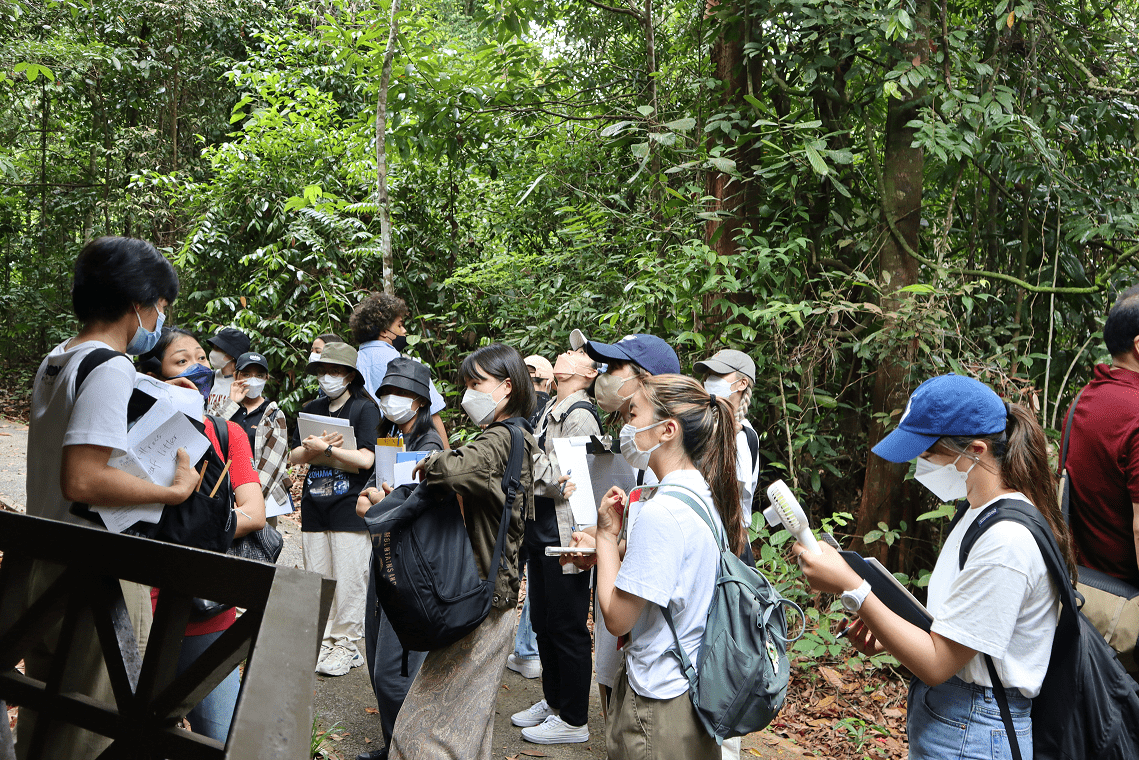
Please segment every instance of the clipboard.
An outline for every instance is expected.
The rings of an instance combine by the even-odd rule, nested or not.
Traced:
[[[869,581],[873,592],[886,606],[907,621],[927,632],[932,628],[933,616],[905,587],[874,558],[867,559],[852,551],[840,551],[839,554],[856,573],[865,580]]]

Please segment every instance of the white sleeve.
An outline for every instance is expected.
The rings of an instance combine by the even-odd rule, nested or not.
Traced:
[[[135,372],[134,367],[126,357],[115,357],[93,369],[79,389],[79,395],[75,400],[62,446],[87,445],[108,447],[114,450],[112,456],[122,454],[127,448],[127,406],[134,388]]]
[[[1043,561],[1035,541],[1026,527],[1011,521],[1001,521],[985,532],[974,545],[959,576],[954,580],[933,624],[931,630],[953,641],[998,659],[1004,659],[1027,596],[1039,580]]]
[[[615,587],[658,605],[667,605],[673,597],[684,563],[684,532],[676,518],[663,507],[650,500],[643,505],[635,525],[631,530],[628,539],[625,557],[616,579]]]
[[[746,434],[741,428],[736,437],[736,447],[737,451],[736,464],[736,475],[740,491],[741,517],[745,526],[750,525],[755,483],[752,481],[753,464]]]

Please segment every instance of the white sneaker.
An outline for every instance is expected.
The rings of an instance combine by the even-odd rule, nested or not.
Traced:
[[[316,672],[321,672],[320,667],[322,663],[329,655],[333,651],[333,646],[325,643],[322,643],[319,650],[316,668]]]
[[[346,674],[353,668],[364,664],[365,660],[359,653],[337,644],[331,650],[318,664],[316,668],[317,673],[328,676],[338,676]]]
[[[507,668],[518,673],[528,679],[535,679],[541,675],[542,668],[540,659],[534,658],[522,658],[513,653],[508,656],[506,666]]]
[[[524,728],[521,733],[523,739],[531,743],[544,744],[581,743],[589,740],[588,725],[572,726],[565,722],[558,715],[550,715],[539,725],[532,727]]]
[[[537,726],[545,721],[548,717],[556,717],[554,712],[549,706],[545,699],[536,703],[526,710],[521,711],[512,715],[511,719],[512,725],[525,728]]]

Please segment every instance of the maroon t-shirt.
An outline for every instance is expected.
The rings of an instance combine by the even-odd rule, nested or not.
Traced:
[[[1133,503],[1139,503],[1139,373],[1102,364],[1096,366],[1092,380],[1085,388],[1077,404],[1072,422],[1066,466],[1071,482],[1071,524],[1078,564],[1105,572],[1139,587],[1139,580],[1133,524]]]

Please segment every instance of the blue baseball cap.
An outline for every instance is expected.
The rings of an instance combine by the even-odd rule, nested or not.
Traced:
[[[886,460],[897,463],[913,460],[928,449],[942,436],[985,436],[1006,431],[1008,411],[1003,400],[988,386],[978,380],[954,374],[948,374],[924,381],[911,395],[898,426],[871,450]]]
[[[676,352],[661,338],[647,334],[629,334],[613,344],[608,344],[591,341],[585,342],[583,347],[588,355],[596,361],[607,363],[626,361],[634,363],[653,375],[680,374],[680,364]]]

